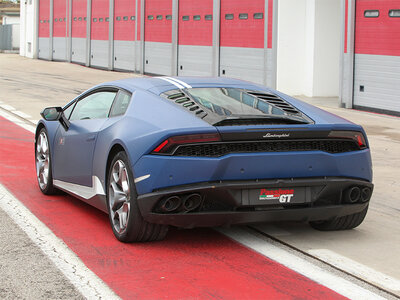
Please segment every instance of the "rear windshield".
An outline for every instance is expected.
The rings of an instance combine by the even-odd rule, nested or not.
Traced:
[[[192,88],[185,91],[193,98],[193,100],[202,106],[221,116],[260,115],[283,115],[285,114],[284,110],[270,104],[268,102],[258,98],[240,89],[232,88]]]

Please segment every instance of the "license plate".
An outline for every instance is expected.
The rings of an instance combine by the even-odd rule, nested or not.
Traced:
[[[296,204],[303,203],[307,202],[306,195],[306,187],[294,187],[286,188],[269,188],[253,189],[249,191],[249,196],[250,204],[255,205],[260,204],[258,205],[281,204]]]

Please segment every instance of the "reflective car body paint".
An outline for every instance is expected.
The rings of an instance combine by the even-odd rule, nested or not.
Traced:
[[[64,148],[63,155],[54,160],[52,167],[54,179],[91,187],[93,176],[97,176],[105,189],[107,160],[112,147],[117,144],[127,152],[135,178],[150,174],[149,178],[136,183],[138,195],[148,193],[155,189],[176,186],[184,184],[217,180],[235,180],[332,176],[361,179],[371,182],[372,177],[370,152],[368,148],[361,151],[333,154],[318,151],[265,153],[238,153],[216,158],[190,157],[166,157],[150,155],[151,151],[170,136],[186,134],[249,131],[258,130],[263,133],[281,129],[302,130],[351,130],[365,133],[362,127],[337,116],[276,91],[257,84],[228,78],[211,78],[179,77],[178,79],[195,88],[204,87],[234,87],[273,93],[294,106],[313,120],[316,124],[283,125],[223,126],[216,128],[169,100],[158,96],[163,92],[177,88],[175,84],[159,78],[143,78],[127,79],[101,84],[88,91],[107,86],[117,87],[132,92],[132,98],[125,115],[106,119],[92,120],[92,125],[78,128],[71,127],[71,132],[86,131],[95,136],[95,140],[90,142],[81,137],[72,140],[71,145],[67,139],[64,145],[58,144],[57,138],[64,129],[56,122],[40,121],[47,129],[50,141],[52,157],[57,157],[54,152],[57,148]],[[105,197],[99,197],[95,206],[105,210]],[[70,158],[75,158],[86,155],[81,164],[73,163]]]

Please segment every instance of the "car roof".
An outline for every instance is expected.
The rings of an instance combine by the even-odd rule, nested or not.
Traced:
[[[179,88],[188,88],[211,87],[232,87],[264,91],[272,91],[265,87],[257,84],[237,79],[222,77],[175,77],[161,76],[159,77],[137,77],[118,80],[101,84],[98,86],[115,86],[123,88],[132,92],[137,89],[146,90],[158,95],[166,91]]]

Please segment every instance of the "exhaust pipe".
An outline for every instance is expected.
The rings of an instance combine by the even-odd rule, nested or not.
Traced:
[[[171,196],[161,201],[160,205],[160,209],[162,212],[166,212],[169,213],[175,211],[181,204],[181,198],[177,196]]]
[[[353,187],[346,190],[345,195],[345,201],[349,203],[354,203],[360,200],[361,195],[361,191],[359,187]]]
[[[361,199],[360,199],[363,203],[368,201],[370,198],[372,193],[370,188],[368,187],[364,187],[361,191]]]
[[[194,210],[200,206],[201,202],[201,195],[196,193],[195,194],[191,194],[186,197],[183,202],[183,209],[187,212]]]

